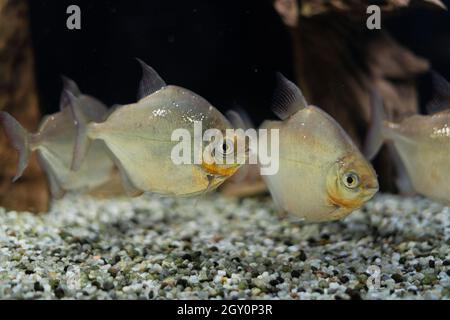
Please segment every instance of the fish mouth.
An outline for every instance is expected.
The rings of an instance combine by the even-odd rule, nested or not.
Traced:
[[[375,192],[375,193],[379,191],[379,184],[377,179],[367,178],[363,178],[362,181],[362,187],[364,191],[369,192]]]

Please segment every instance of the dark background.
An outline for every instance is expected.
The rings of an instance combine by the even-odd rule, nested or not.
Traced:
[[[57,112],[61,86],[60,75],[64,74],[77,82],[83,92],[93,95],[109,105],[135,102],[141,71],[134,57],[139,57],[155,68],[167,83],[185,87],[201,95],[222,111],[239,106],[248,110],[257,125],[265,118],[273,118],[269,109],[275,71],[279,71],[292,78],[292,49],[290,36],[269,0],[231,0],[223,1],[201,0],[178,1],[174,0],[108,0],[83,1],[47,0],[30,0],[31,28],[36,58],[37,80],[43,113]],[[450,16],[448,12],[420,9],[401,14],[383,23],[383,27],[389,29],[398,40],[419,55],[428,58],[437,71],[450,79]],[[67,30],[66,25],[66,9],[72,3],[81,7],[81,30]],[[422,91],[426,92],[428,84],[422,80],[421,85]]]

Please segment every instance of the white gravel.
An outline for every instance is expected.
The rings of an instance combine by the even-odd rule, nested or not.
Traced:
[[[240,202],[215,195],[202,199],[163,199],[146,196],[136,199],[98,200],[84,196],[70,195],[63,200],[55,203],[49,214],[38,216],[27,213],[7,212],[0,207],[0,299],[7,299],[175,299],[396,299],[450,299],[450,209],[422,198],[405,198],[388,195],[379,195],[362,209],[342,221],[317,225],[309,225],[278,218],[272,202],[269,198],[246,199]]]

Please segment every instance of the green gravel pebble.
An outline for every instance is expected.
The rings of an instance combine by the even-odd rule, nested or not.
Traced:
[[[54,202],[48,214],[38,216],[27,213],[8,212],[0,207],[0,299],[268,299],[450,299],[450,249],[447,226],[450,219],[450,208],[419,197],[405,198],[389,195],[379,195],[362,208],[341,221],[313,225],[300,223],[291,217],[283,220],[278,217],[275,205],[269,197],[245,199],[238,201],[216,195],[212,195],[199,199],[174,199],[145,196],[136,199],[122,198],[110,200],[99,200],[84,196],[68,194],[63,200]],[[372,279],[374,270],[379,270],[379,279]]]

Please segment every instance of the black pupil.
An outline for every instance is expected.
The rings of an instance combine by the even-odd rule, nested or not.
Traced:
[[[350,176],[348,177],[347,178],[347,183],[351,185],[352,184],[354,183],[354,178]]]
[[[225,142],[222,147],[224,149],[222,150],[226,152],[228,150],[228,146]]]

